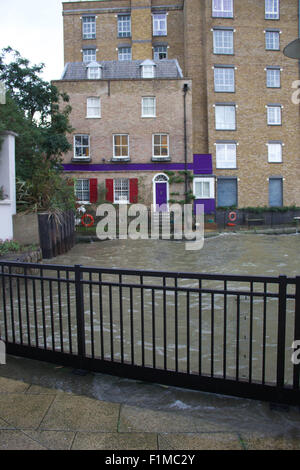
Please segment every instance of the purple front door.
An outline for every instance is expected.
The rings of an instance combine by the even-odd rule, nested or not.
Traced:
[[[167,183],[165,182],[156,182],[155,187],[156,185],[156,211],[157,210],[161,212],[167,212],[168,208],[167,207],[168,200],[167,202]],[[157,206],[161,206],[163,207],[159,208]]]

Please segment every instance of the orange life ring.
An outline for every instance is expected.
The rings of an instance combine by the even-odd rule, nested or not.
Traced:
[[[81,219],[81,221],[82,225],[86,227],[90,227],[94,225],[94,220],[93,216],[89,214],[85,214]],[[85,220],[87,218],[89,218],[90,222],[86,223]]]
[[[235,222],[237,218],[237,216],[236,212],[230,212],[228,216],[228,217],[231,222]]]

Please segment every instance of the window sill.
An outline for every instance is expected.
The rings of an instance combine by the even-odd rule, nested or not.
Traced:
[[[101,116],[86,116],[86,119],[101,119]]]
[[[91,162],[91,158],[82,158],[78,157],[80,158],[74,158],[71,160],[73,164],[74,163],[81,163],[86,162],[84,163],[89,163]]]
[[[116,162],[130,162],[130,158],[129,157],[125,157],[123,158],[113,158],[112,157],[111,162],[115,163]]]
[[[141,118],[144,119],[155,119],[156,117],[156,115],[148,116],[143,116],[142,114]]]
[[[152,157],[152,161],[154,162],[158,162],[163,161],[163,162],[167,161],[171,161],[171,158],[169,157]]]

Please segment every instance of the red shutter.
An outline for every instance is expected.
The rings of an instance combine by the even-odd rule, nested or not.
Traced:
[[[92,203],[96,203],[98,199],[98,180],[96,179],[90,179],[90,202]]]
[[[138,201],[138,180],[137,178],[133,178],[131,179],[130,180],[130,203],[137,203]]]
[[[114,188],[113,179],[106,179],[106,200],[113,203],[114,201]]]

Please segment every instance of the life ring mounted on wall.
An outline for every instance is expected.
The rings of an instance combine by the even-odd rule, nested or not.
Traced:
[[[231,221],[229,222],[235,222],[237,218],[237,216],[236,212],[232,212],[234,211],[230,212],[228,215],[228,219]]]
[[[81,219],[81,221],[82,225],[86,227],[90,227],[94,225],[94,220],[93,216],[89,214],[85,214]],[[89,221],[88,223],[86,220],[87,218]]]

